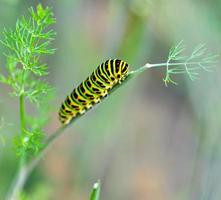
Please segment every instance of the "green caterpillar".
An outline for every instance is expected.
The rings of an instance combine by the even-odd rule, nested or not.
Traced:
[[[59,113],[59,119],[62,124],[67,124],[77,116],[84,114],[87,110],[91,109],[94,105],[98,103],[107,96],[109,91],[115,86],[123,81],[127,77],[129,70],[128,64],[124,61],[117,59],[110,59],[105,62],[99,65],[88,78],[84,81],[77,87],[73,91],[65,100],[62,104]]]

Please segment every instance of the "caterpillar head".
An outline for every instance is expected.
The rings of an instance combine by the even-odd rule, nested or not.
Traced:
[[[129,71],[129,65],[125,62],[120,66],[122,66],[121,69],[123,75],[127,75]]]
[[[113,69],[115,77],[118,79],[120,79],[124,77],[128,72],[128,65],[125,61],[117,59],[111,61],[115,64],[113,65],[114,71]]]
[[[116,77],[120,80],[124,80],[122,79],[126,78],[127,75],[129,71],[129,67],[127,63],[126,62],[121,60],[122,61],[118,60],[121,62],[118,62],[119,63],[119,67],[120,69],[118,75],[118,77]],[[117,64],[117,60],[116,62]]]

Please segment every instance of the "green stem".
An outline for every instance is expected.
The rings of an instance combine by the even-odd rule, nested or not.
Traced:
[[[163,67],[184,65],[186,63],[170,63],[166,62],[168,63],[151,64],[147,63],[143,66],[135,70],[129,72],[127,77],[126,77],[122,83],[116,85],[109,91],[109,95],[115,91],[117,89],[126,83],[131,79],[148,69],[156,67]],[[46,147],[51,143],[69,126],[75,121],[83,115],[79,115],[73,119],[69,124],[61,127],[54,133],[49,136],[45,141]],[[189,62],[191,63],[187,63],[191,65],[195,64],[199,64],[199,62]]]
[[[169,65],[167,66],[172,66],[187,65],[185,64],[189,65],[193,65],[208,64],[212,64],[217,62],[209,61],[204,61],[200,62],[179,62],[175,63],[177,62],[171,63],[166,63],[152,64],[148,64],[148,63],[141,68],[150,68],[159,67],[165,66]]]
[[[25,159],[23,158],[21,158],[19,164],[18,172],[17,173],[13,181],[12,182],[11,186],[8,191],[6,198],[6,200],[16,200],[18,197],[19,192],[21,191],[24,186],[25,183],[27,179],[28,175],[29,174],[25,164]]]
[[[14,180],[13,181],[11,186],[7,194],[6,200],[13,200],[17,199],[17,196],[22,189],[24,185],[27,178],[26,162],[26,157],[24,154],[24,156],[20,158],[19,162],[19,166],[17,174]],[[21,135],[24,134],[25,128],[25,114],[24,97],[24,93],[22,92],[19,99],[20,111],[20,133]]]
[[[21,134],[23,134],[25,129],[25,115],[24,100],[24,95],[23,92],[20,96],[20,128]]]

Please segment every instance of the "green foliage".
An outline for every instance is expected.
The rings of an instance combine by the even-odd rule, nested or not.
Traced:
[[[48,120],[48,107],[49,103],[52,99],[53,89],[45,80],[44,76],[48,75],[48,67],[42,60],[42,56],[54,53],[55,49],[51,48],[51,42],[54,40],[55,32],[49,27],[55,23],[55,19],[50,8],[46,7],[45,9],[40,5],[38,5],[36,11],[32,8],[29,9],[29,17],[22,16],[21,18],[17,20],[16,25],[14,30],[10,29],[4,29],[3,37],[0,41],[6,48],[7,50],[5,54],[7,61],[5,67],[6,74],[4,75],[0,74],[0,82],[11,86],[12,90],[11,94],[20,98],[21,134],[16,137],[14,142],[17,155],[23,156],[26,152],[31,155],[36,155],[43,147],[42,142],[44,133],[40,130]],[[24,108],[24,99],[28,100],[36,106],[39,112],[35,112],[36,116],[28,116]]]
[[[100,192],[101,186],[100,185],[100,181],[99,181],[95,183],[94,183],[92,192],[91,193],[90,200],[99,200],[100,198]]]
[[[27,196],[29,195],[27,195],[23,192],[22,192],[18,194],[17,197],[18,200],[28,200],[31,199]]]
[[[47,65],[41,62],[40,56],[44,54],[50,54],[54,53],[54,49],[50,47],[51,41],[54,39],[55,33],[52,29],[48,30],[48,26],[56,22],[51,11],[49,8],[43,9],[41,5],[39,5],[36,12],[34,12],[33,8],[29,9],[30,17],[26,19],[24,16],[16,22],[16,26],[15,30],[8,29],[10,30],[5,29],[3,33],[4,39],[1,40],[1,42],[8,50],[6,54],[7,60],[6,69],[8,74],[7,78],[1,75],[0,81],[9,85],[13,87],[13,92],[17,97],[24,93],[31,101],[36,98],[36,94],[38,94],[41,89],[47,90],[48,86],[42,79],[38,84],[34,78],[33,80],[33,75],[37,76],[43,76],[48,74],[47,69],[48,69]]]
[[[218,61],[218,55],[209,53],[207,55],[205,45],[203,44],[198,45],[192,52],[189,56],[185,55],[184,52],[186,48],[183,44],[183,42],[181,41],[175,45],[170,49],[168,57],[167,62],[163,63],[159,63],[153,64],[147,63],[143,66],[135,70],[129,72],[128,76],[127,77],[127,81],[141,73],[142,73],[146,70],[151,68],[166,67],[166,74],[164,79],[163,80],[166,86],[171,83],[177,85],[177,82],[173,80],[172,76],[175,75],[185,74],[193,81],[197,79],[199,74],[199,70],[203,70],[207,72],[212,72],[212,68],[214,68]]]
[[[24,156],[28,154],[29,156],[33,156],[37,155],[40,150],[43,149],[44,145],[43,146],[42,141],[44,137],[44,133],[40,130],[35,129],[37,130],[33,130],[30,132],[25,130],[23,134],[21,135],[16,136],[14,139],[14,143],[16,154],[19,156]]]
[[[165,83],[166,86],[170,83],[177,85],[177,82],[176,82],[172,79],[172,75],[185,74],[193,81],[197,79],[199,74],[198,70],[203,70],[209,72],[213,70],[211,70],[217,62],[217,59],[218,55],[208,54],[206,53],[206,49],[204,44],[201,44],[196,47],[189,56],[183,54],[186,48],[183,44],[182,40],[171,48],[169,54],[166,64],[167,69],[166,70],[166,75],[164,79],[163,79]]]
[[[52,189],[50,184],[46,183],[42,184],[44,183],[40,183],[36,184],[33,188],[32,186],[31,192],[23,191],[18,194],[18,200],[31,200],[48,199],[52,199],[54,191]]]

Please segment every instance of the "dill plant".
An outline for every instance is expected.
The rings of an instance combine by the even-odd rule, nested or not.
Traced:
[[[46,81],[44,77],[48,75],[48,67],[42,60],[42,56],[53,54],[55,50],[51,46],[51,42],[54,40],[55,34],[54,30],[49,27],[56,22],[51,9],[47,7],[45,9],[40,5],[38,5],[36,11],[32,8],[29,9],[29,17],[22,16],[16,23],[15,29],[4,29],[1,43],[6,47],[6,51],[4,54],[6,57],[5,74],[0,74],[0,82],[11,87],[11,90],[10,94],[15,97],[19,98],[20,124],[20,130],[14,139],[14,148],[17,154],[20,158],[20,170],[30,160],[37,155],[44,147],[43,143],[44,135],[42,128],[48,120],[48,117],[45,112],[48,102],[51,98],[53,93],[53,89]],[[28,101],[34,105],[40,112],[35,116],[31,116],[26,112],[25,105]]]
[[[48,121],[47,110],[49,103],[53,98],[53,87],[48,84],[45,78],[48,74],[48,67],[42,60],[42,56],[53,54],[55,49],[51,47],[51,42],[54,40],[55,34],[54,30],[49,27],[55,23],[52,11],[49,7],[44,8],[39,4],[36,10],[29,8],[29,18],[23,16],[17,20],[16,25],[14,30],[10,29],[5,29],[1,41],[8,51],[4,53],[7,61],[5,66],[6,72],[4,75],[0,72],[0,82],[11,87],[11,95],[19,98],[20,118],[20,130],[14,140],[14,146],[16,153],[20,158],[20,164],[17,176],[16,176],[8,193],[7,199],[14,199],[20,195],[23,187],[28,177],[32,171],[37,165],[46,151],[51,145],[54,140],[71,124],[62,126],[55,132],[46,137],[42,129]],[[217,55],[207,54],[205,45],[200,45],[195,48],[190,55],[185,54],[186,48],[182,41],[171,47],[166,62],[155,64],[148,63],[137,69],[130,71],[128,75],[124,81],[116,86],[113,90],[110,90],[110,94],[117,89],[141,73],[151,68],[163,67],[167,70],[163,80],[166,86],[177,83],[172,76],[183,74],[188,76],[192,80],[196,80],[200,70],[210,71],[217,61]],[[39,111],[39,115],[33,116],[29,116],[25,109],[26,101],[34,104]],[[94,184],[90,200],[99,200],[100,190],[100,181]],[[78,115],[77,119],[83,115]]]
[[[5,29],[3,33],[3,39],[1,39],[1,43],[8,49],[4,54],[6,56],[7,62],[5,67],[7,72],[6,75],[0,75],[0,82],[8,85],[12,88],[11,95],[19,98],[20,106],[20,131],[14,141],[16,153],[21,157],[35,155],[43,148],[42,142],[44,135],[42,129],[42,127],[47,120],[47,117],[35,118],[28,115],[25,110],[25,100],[27,100],[35,105],[39,109],[41,105],[44,106],[46,100],[49,99],[52,92],[52,87],[43,79],[48,73],[48,68],[46,64],[41,61],[41,56],[54,53],[54,49],[50,47],[51,41],[54,40],[55,33],[52,29],[48,29],[49,26],[55,23],[52,12],[49,8],[44,9],[40,4],[34,12],[34,8],[29,9],[30,18],[23,16],[16,22],[15,30],[9,29]]]

